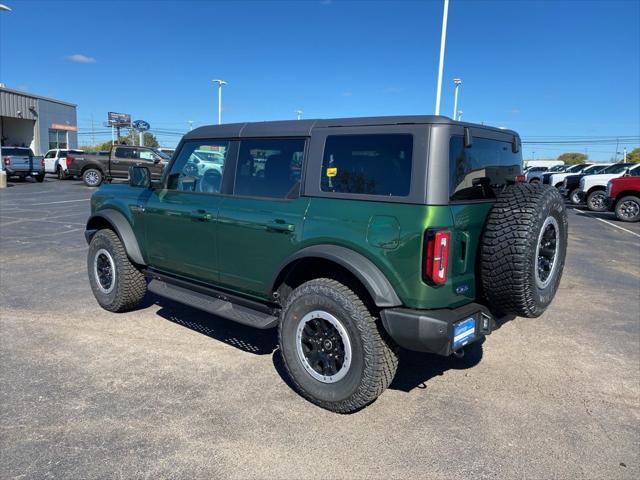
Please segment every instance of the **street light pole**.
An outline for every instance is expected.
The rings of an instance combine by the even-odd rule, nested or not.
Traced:
[[[222,119],[222,87],[223,85],[227,85],[227,82],[223,80],[219,79],[215,79],[211,81],[219,86],[218,87],[218,123],[220,126]]]
[[[190,131],[194,130],[193,129],[193,124],[194,122],[190,120],[191,121],[188,121],[190,127]]]
[[[446,38],[446,33],[448,13],[449,0],[444,0],[444,8],[442,24],[441,38],[441,42],[438,73],[437,84],[436,100],[435,111],[435,115],[440,115],[440,109],[441,93],[442,83],[443,69],[445,48]]]
[[[296,110],[297,118],[297,120],[301,120],[303,112],[302,110]]]
[[[462,120],[463,111],[462,110],[458,110],[457,115],[458,113],[457,118],[457,120],[460,121]]]
[[[456,120],[458,109],[458,100],[459,86],[461,85],[462,81],[462,80],[458,78],[454,78],[454,86],[455,84],[454,97],[453,120]]]

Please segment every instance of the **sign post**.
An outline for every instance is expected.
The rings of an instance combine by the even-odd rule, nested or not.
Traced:
[[[120,128],[125,127],[131,127],[131,115],[129,114],[113,112],[108,112],[108,123],[112,128],[112,144],[115,144],[115,139],[113,133],[113,129],[115,128],[117,132],[117,140],[120,141]]]

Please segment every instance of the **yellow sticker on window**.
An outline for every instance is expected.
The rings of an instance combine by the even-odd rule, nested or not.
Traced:
[[[326,169],[326,176],[329,177],[335,177],[337,174],[337,168],[335,167],[331,167]]]

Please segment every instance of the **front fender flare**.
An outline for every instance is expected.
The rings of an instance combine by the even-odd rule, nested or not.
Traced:
[[[274,291],[284,271],[294,263],[305,258],[320,258],[335,262],[349,271],[360,280],[371,296],[377,307],[388,307],[401,306],[402,303],[388,279],[371,260],[353,250],[340,246],[328,244],[324,244],[303,248],[286,259],[281,265],[271,285]]]
[[[140,265],[146,265],[139,246],[137,239],[129,222],[125,216],[120,212],[114,209],[106,209],[95,213],[88,219],[85,233],[85,237],[88,244],[98,229],[93,226],[106,221],[111,226],[123,243],[128,256],[134,262]]]

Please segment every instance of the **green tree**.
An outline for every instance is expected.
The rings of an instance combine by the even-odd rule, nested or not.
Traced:
[[[627,153],[627,162],[636,163],[640,163],[640,147],[635,147],[631,152]]]
[[[120,137],[121,142],[124,141],[127,145],[138,144],[139,142],[139,133],[131,128],[128,134]],[[153,134],[149,132],[145,132],[143,135],[143,142],[144,146],[150,147],[154,148],[160,146],[156,138]]]
[[[562,161],[568,165],[572,165],[585,163],[588,158],[586,154],[574,152],[567,152],[569,153],[564,153],[558,156],[558,160]]]

